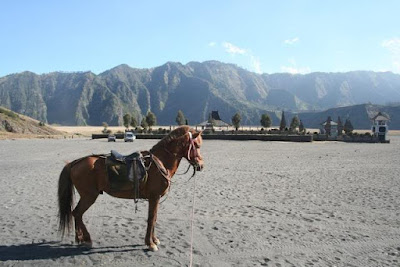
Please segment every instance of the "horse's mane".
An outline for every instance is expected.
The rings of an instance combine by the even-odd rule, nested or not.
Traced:
[[[155,145],[150,149],[150,152],[152,152],[158,149],[159,148],[164,147],[169,143],[182,136],[191,130],[189,126],[182,126],[176,129],[175,129],[168,134],[168,135],[163,138]]]

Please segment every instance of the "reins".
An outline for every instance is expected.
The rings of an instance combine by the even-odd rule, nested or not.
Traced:
[[[191,220],[191,232],[190,249],[190,258],[189,267],[191,267],[193,263],[193,242],[194,224],[194,216],[195,202],[196,184],[196,180],[194,177],[193,182],[193,194],[192,203]],[[190,179],[195,176],[193,175]]]

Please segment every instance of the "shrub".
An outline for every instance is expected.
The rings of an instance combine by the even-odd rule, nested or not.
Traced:
[[[5,109],[1,107],[0,108],[0,113],[2,113],[12,118],[18,118],[18,115],[10,110]]]

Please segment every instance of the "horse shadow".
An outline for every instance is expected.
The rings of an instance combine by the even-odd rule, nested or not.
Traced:
[[[90,248],[79,246],[74,245],[62,244],[59,242],[54,241],[52,242],[46,242],[27,244],[16,245],[6,246],[0,246],[0,261],[18,260],[19,261],[38,260],[55,259],[63,257],[82,255],[100,254],[115,253],[127,252],[132,251],[148,251],[141,245],[134,245],[114,246]]]

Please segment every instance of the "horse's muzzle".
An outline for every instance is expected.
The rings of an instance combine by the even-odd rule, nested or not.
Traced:
[[[196,171],[203,171],[201,170],[205,167],[204,166],[203,164],[199,165],[201,164],[196,164],[195,166],[194,164],[194,169],[195,167]]]
[[[204,168],[204,164],[203,160],[202,160],[194,159],[196,160],[189,161],[190,165],[193,167],[194,171],[200,171]]]

